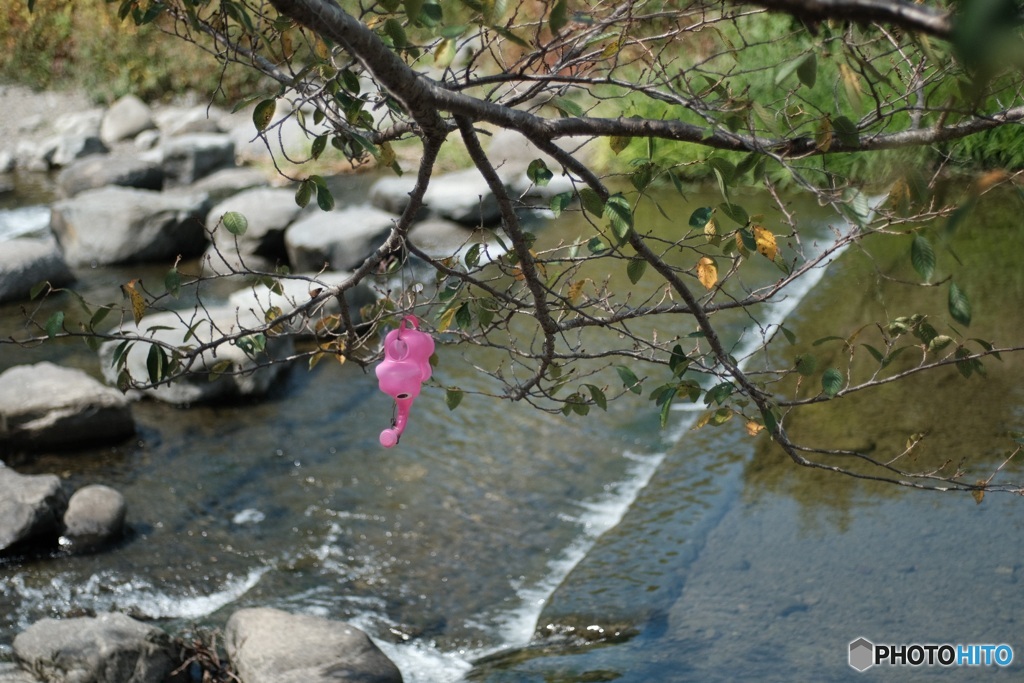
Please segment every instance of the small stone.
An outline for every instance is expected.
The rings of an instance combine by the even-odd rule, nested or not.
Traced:
[[[115,489],[101,485],[88,485],[76,491],[69,500],[63,519],[65,529],[61,543],[76,551],[82,551],[94,549],[120,537],[123,533],[126,514],[126,505],[123,495]]]

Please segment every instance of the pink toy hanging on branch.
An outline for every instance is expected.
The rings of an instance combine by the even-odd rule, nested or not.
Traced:
[[[384,358],[375,369],[381,391],[395,399],[395,417],[391,428],[380,433],[380,442],[386,449],[396,445],[407,424],[411,405],[420,392],[423,383],[431,377],[432,372],[430,360],[435,348],[434,340],[426,333],[418,330],[419,320],[412,314],[403,319],[398,328],[388,333],[384,342]]]

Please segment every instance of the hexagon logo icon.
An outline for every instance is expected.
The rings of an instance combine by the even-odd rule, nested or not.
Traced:
[[[874,645],[862,636],[849,644],[849,665],[857,671],[862,672],[874,665],[873,655]]]

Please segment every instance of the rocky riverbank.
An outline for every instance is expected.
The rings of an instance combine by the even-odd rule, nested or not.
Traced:
[[[384,240],[413,188],[411,176],[381,178],[366,196],[340,197],[332,212],[296,206],[294,189],[264,170],[270,154],[285,149],[292,155],[307,153],[310,141],[281,102],[271,143],[255,140],[250,111],[232,114],[203,105],[150,106],[130,96],[107,108],[94,108],[77,93],[34,93],[21,87],[0,86],[0,105],[8,114],[0,122],[0,193],[14,192],[19,179],[35,173],[53,183],[62,197],[50,205],[49,223],[0,243],[0,302],[25,302],[34,293],[71,284],[81,270],[136,264],[171,264],[194,258],[198,274],[237,280],[239,286],[226,302],[202,306],[202,323],[170,311],[151,311],[135,325],[120,326],[179,345],[185,337],[201,341],[263,322],[267,311],[297,306],[308,299],[311,287],[337,285]],[[269,340],[258,359],[235,346],[201,362],[194,377],[128,397],[116,390],[119,366],[145,378],[150,360],[146,343],[125,351],[115,341],[99,347],[96,374],[47,362],[10,367],[0,377],[0,454],[16,455],[19,463],[37,453],[122,442],[136,431],[131,400],[146,397],[178,406],[269,394],[294,349],[292,339],[308,335],[317,320],[299,317],[288,334]],[[14,639],[12,663],[0,664],[0,681],[124,680],[129,681],[202,680],[173,636],[120,613],[68,616],[36,622]],[[56,561],[75,553],[117,552],[120,544],[132,542],[132,516],[119,492],[98,481],[68,492],[57,474],[21,474],[0,462],[0,560],[11,563],[42,555]],[[224,626],[232,670],[244,681],[401,680],[398,671],[361,631],[346,623],[259,609],[238,611]],[[497,203],[475,169],[436,176],[410,239],[429,255],[450,256],[481,236],[475,229],[498,221]],[[546,206],[550,195],[572,188],[570,179],[559,175],[544,189],[530,183],[525,168],[539,154],[517,135],[494,134],[489,149],[510,192],[526,206]],[[282,265],[300,274],[272,288],[247,276],[249,270],[273,271]],[[220,224],[229,211],[245,214],[249,226],[243,235],[230,234]],[[364,284],[346,293],[353,312],[377,295]],[[234,372],[212,373],[227,359]]]

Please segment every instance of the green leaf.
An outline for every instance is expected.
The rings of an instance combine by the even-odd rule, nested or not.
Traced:
[[[816,81],[817,71],[817,61],[815,53],[813,51],[797,65],[796,71],[799,81],[809,89],[813,89]]]
[[[830,398],[835,397],[842,388],[844,383],[843,376],[839,370],[835,368],[829,368],[824,373],[821,380],[823,393]]]
[[[795,369],[801,376],[809,376],[815,373],[817,368],[817,358],[811,354],[801,354],[796,357]]]
[[[885,357],[881,352],[872,346],[867,344],[861,344],[873,357],[878,363],[883,363]]]
[[[94,328],[102,322],[112,309],[114,305],[110,304],[110,305],[101,306],[95,311],[90,320],[89,325],[90,328]]]
[[[623,383],[624,387],[633,393],[639,395],[642,393],[642,388],[640,385],[640,381],[631,369],[624,365],[618,365],[614,367]]]
[[[329,212],[333,210],[335,206],[335,201],[331,192],[325,185],[317,184],[317,204],[322,211]]]
[[[779,67],[774,80],[776,86],[780,85],[795,72],[797,72],[802,69],[805,75],[798,73],[798,77],[801,83],[807,85],[805,78],[810,75],[808,72],[813,69],[815,76],[817,67],[815,54],[811,53],[803,54]],[[813,61],[813,65],[804,67],[804,63],[809,61]],[[813,82],[807,87],[813,87]]]
[[[592,399],[595,405],[607,412],[607,399],[602,389],[593,384],[586,384],[584,385],[589,391]]]
[[[65,316],[64,311],[57,311],[49,317],[44,326],[45,331],[48,337],[52,339],[62,330]]]
[[[406,48],[409,44],[408,39],[405,31],[400,21],[394,17],[390,17],[384,21],[383,29],[387,36],[391,38],[393,45],[397,48]]]
[[[580,105],[570,99],[563,97],[556,97],[551,99],[548,103],[555,107],[563,116],[568,118],[584,116],[584,111]]]
[[[479,263],[480,256],[482,249],[482,245],[479,243],[473,243],[466,252],[464,259],[465,263],[468,268],[475,268]]]
[[[659,397],[659,401],[662,401],[659,416],[659,423],[661,428],[666,428],[673,400],[678,390],[674,387],[669,389]]]
[[[457,387],[449,387],[446,391],[445,399],[446,405],[450,411],[455,410],[464,398],[464,392]]]
[[[970,326],[972,315],[971,305],[967,296],[955,282],[951,282],[949,290],[948,305],[949,313],[953,319],[965,326]]]
[[[633,227],[633,218],[630,204],[624,195],[620,194],[610,196],[604,207],[604,215],[611,220],[612,231],[621,242],[625,241]]]
[[[298,206],[304,208],[307,206],[312,194],[314,184],[307,180],[303,180],[299,185],[295,194],[295,201]]]
[[[258,132],[263,132],[270,124],[276,111],[276,101],[273,99],[267,99],[260,102],[255,108],[253,112],[253,121]]]
[[[456,311],[454,318],[456,324],[460,329],[467,330],[472,326],[472,312],[468,302],[463,302]]]
[[[676,344],[671,351],[669,359],[669,367],[675,377],[681,376],[687,370],[689,363],[689,359],[680,345]]]
[[[779,328],[787,340],[790,345],[795,345],[797,341],[795,334],[787,328],[781,325],[780,324]]]
[[[543,187],[547,185],[553,177],[553,173],[542,159],[535,159],[529,163],[527,171],[527,176],[532,183],[539,187]]]
[[[222,223],[227,231],[234,235],[241,236],[246,232],[248,225],[247,220],[243,214],[233,211],[228,211],[222,217]]]
[[[592,189],[588,187],[584,187],[579,191],[579,195],[583,208],[589,213],[597,217],[601,217],[604,213],[605,209],[604,203],[596,192]]]
[[[34,300],[42,293],[44,289],[52,290],[52,286],[50,285],[49,281],[42,281],[33,286],[29,292],[29,296],[30,300]]]
[[[646,270],[648,264],[646,260],[638,256],[635,256],[627,262],[627,275],[632,284],[637,284]]]
[[[558,194],[551,198],[550,208],[556,218],[571,204],[573,198],[573,193],[571,191]]]
[[[703,229],[707,223],[711,220],[714,210],[712,207],[700,207],[692,212],[688,222],[691,227],[699,229]]]
[[[930,242],[924,237],[920,235],[915,235],[911,245],[911,261],[914,268],[924,281],[929,281],[933,275],[936,263],[936,259],[934,251]]]
[[[719,210],[740,226],[745,227],[750,221],[747,211],[741,206],[730,202],[719,204]],[[750,249],[756,250],[756,242],[755,246]]]
[[[607,252],[610,248],[608,244],[603,241],[600,237],[596,236],[587,241],[587,245],[588,249],[592,254],[597,255]]]
[[[311,155],[314,160],[319,159],[326,147],[328,137],[325,133],[315,138],[311,146]]]
[[[735,391],[735,385],[731,382],[722,382],[711,389],[707,392],[703,400],[706,405],[709,405],[713,402],[719,405]]]
[[[153,384],[159,383],[165,376],[168,363],[166,353],[162,347],[156,344],[151,344],[149,352],[147,356],[147,370],[150,382]]]
[[[407,18],[411,22],[415,22],[419,20],[423,5],[423,0],[402,0]]]
[[[628,147],[632,140],[632,138],[628,136],[611,136],[609,139],[609,145],[614,154],[618,155]]]
[[[166,273],[164,280],[165,287],[168,293],[170,293],[173,298],[178,298],[180,294],[181,278],[180,273],[175,266]]]
[[[850,146],[856,146],[859,141],[859,132],[855,123],[848,116],[839,116],[832,119],[832,127],[836,136],[842,144]]]
[[[568,23],[567,12],[567,0],[557,0],[551,10],[549,17],[549,27],[552,33],[557,35],[561,28],[562,28]]]

